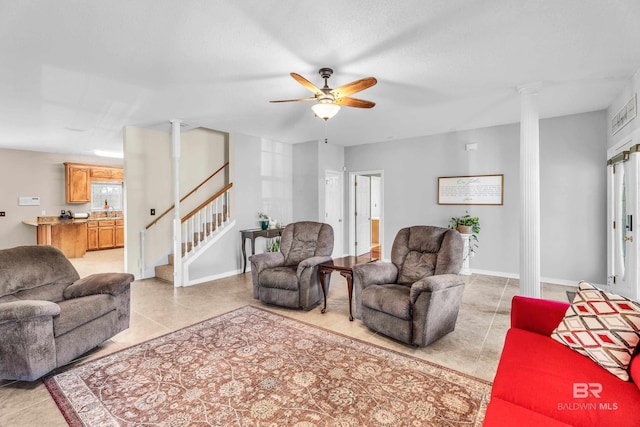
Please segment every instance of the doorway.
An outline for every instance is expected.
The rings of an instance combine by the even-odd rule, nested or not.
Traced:
[[[327,170],[325,172],[325,216],[324,221],[332,226],[334,233],[334,246],[332,254],[334,258],[341,257],[344,255],[343,247],[343,172]]]
[[[367,172],[356,172],[350,173],[349,210],[349,253],[358,256],[369,256],[373,258],[382,259],[383,253],[383,232],[384,228],[383,217],[383,171],[369,171]]]

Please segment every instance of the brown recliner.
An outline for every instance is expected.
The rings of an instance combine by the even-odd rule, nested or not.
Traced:
[[[462,266],[464,242],[457,231],[445,228],[430,226],[414,226],[401,229],[396,235],[391,252],[391,262],[378,262],[356,265],[353,270],[354,289],[356,305],[356,317],[360,318],[369,328],[400,341],[417,346],[425,346],[454,330],[465,283],[458,274]]]
[[[253,297],[265,303],[294,308],[301,308],[305,309],[317,303],[322,296],[322,292],[317,273],[318,265],[331,259],[334,241],[333,229],[329,224],[309,221],[288,224],[281,234],[280,251],[257,254],[250,256],[253,285]]]
[[[73,266],[58,248],[44,246],[23,246],[0,251],[0,379],[34,380],[69,362],[130,326],[130,284],[134,279],[134,275],[123,273],[104,273],[91,275],[81,279]]]

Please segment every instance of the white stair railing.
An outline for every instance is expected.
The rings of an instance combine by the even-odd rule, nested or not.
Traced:
[[[230,191],[231,185],[229,185],[186,216],[182,221],[182,241],[183,257],[187,257],[195,253],[198,248],[219,233],[220,229],[230,221]]]

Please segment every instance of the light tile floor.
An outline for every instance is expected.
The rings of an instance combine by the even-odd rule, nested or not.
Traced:
[[[131,327],[73,363],[78,363],[99,357],[249,304],[259,305],[281,314],[346,335],[423,359],[490,381],[494,378],[509,322],[511,297],[518,294],[518,280],[499,277],[479,275],[464,276],[466,283],[462,305],[454,332],[425,348],[416,348],[399,343],[371,331],[357,319],[352,322],[348,321],[348,301],[345,279],[337,274],[332,275],[326,314],[320,313],[320,307],[305,311],[266,306],[252,298],[251,273],[248,273],[185,288],[176,288],[165,282],[154,279],[139,280],[132,284]],[[0,426],[65,426],[66,422],[41,381],[25,382],[0,380]],[[90,252],[82,259],[72,260],[82,277],[95,272],[123,271],[123,249]],[[567,301],[566,291],[574,288],[543,283],[542,298]]]

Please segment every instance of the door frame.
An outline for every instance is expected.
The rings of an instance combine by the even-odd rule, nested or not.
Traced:
[[[384,170],[379,169],[377,170],[371,170],[355,171],[349,172],[349,178],[347,183],[348,187],[348,193],[349,201],[348,205],[347,222],[346,230],[348,234],[348,254],[355,255],[355,240],[356,226],[354,218],[355,218],[355,189],[354,184],[356,175],[375,176],[380,177],[380,227],[379,225],[381,259],[384,259],[384,231],[385,227],[384,212]]]
[[[640,218],[640,202],[638,198],[638,186],[640,182],[640,153],[636,152],[628,153],[625,159],[619,162],[613,158],[640,143],[640,129],[615,145],[607,151],[607,158],[616,164],[624,163],[624,175],[627,181],[627,213],[632,214],[631,228],[625,233],[619,228],[623,224],[616,224],[615,230],[613,225],[615,220],[620,223],[615,206],[616,200],[616,179],[613,173],[611,164],[607,164],[607,287],[613,292],[636,300],[640,295],[640,274],[637,256],[640,251],[640,239],[633,236],[635,230],[638,226],[637,222]],[[624,243],[627,251],[627,262],[624,273],[621,278],[617,267],[619,250],[616,249],[623,234],[631,238]]]

